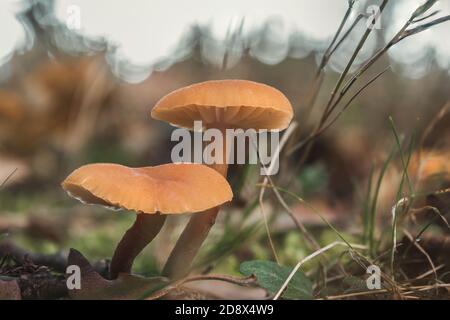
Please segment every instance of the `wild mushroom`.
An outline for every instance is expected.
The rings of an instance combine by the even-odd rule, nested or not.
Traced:
[[[293,116],[292,106],[283,93],[276,89],[264,84],[243,80],[219,80],[217,81],[207,81],[179,89],[163,97],[154,107],[151,112],[151,116],[156,119],[165,121],[173,125],[190,129],[194,127],[194,121],[202,121],[205,129],[215,128],[221,131],[223,139],[222,162],[209,165],[225,177],[228,175],[226,129],[236,128],[262,130],[283,130],[288,126]],[[214,225],[220,206],[207,211],[203,214],[193,216],[184,230],[164,267],[163,274],[172,278],[179,278],[186,274],[197,252],[206,238],[210,229]]]
[[[90,164],[81,167],[70,174],[62,184],[63,188],[72,196],[84,203],[100,205],[115,209],[124,209],[136,211],[137,215],[135,223],[125,234],[115,250],[110,266],[110,279],[116,279],[119,273],[130,273],[134,259],[159,232],[163,225],[167,214],[177,214],[201,212],[231,200],[232,192],[228,183],[222,176],[206,166],[198,164],[168,164],[152,167],[132,168],[116,164]]]

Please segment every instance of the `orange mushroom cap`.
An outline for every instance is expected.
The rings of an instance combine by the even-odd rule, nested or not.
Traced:
[[[194,121],[201,121],[205,124],[225,124],[229,127],[248,129],[252,128],[257,130],[264,129],[285,129],[289,124],[293,116],[292,106],[286,96],[278,90],[265,84],[244,80],[215,80],[195,84],[173,91],[161,99],[154,107],[151,112],[151,116],[156,119],[165,121],[179,127],[192,128]]]
[[[418,173],[418,180],[424,180],[434,177],[442,177],[442,178],[450,176],[450,166],[448,161],[450,154],[445,152],[435,151],[424,151],[421,155],[417,153],[413,155],[410,162],[409,169],[410,175],[414,176]]]
[[[214,170],[199,164],[168,164],[152,167],[132,168],[116,164],[106,164],[97,163],[83,166],[71,173],[62,183],[62,187],[72,196],[85,203],[92,204],[97,204],[118,209],[124,209],[133,210],[139,213],[153,214],[158,212],[164,214],[176,214],[200,212],[222,204],[232,199],[232,192],[227,180]]]

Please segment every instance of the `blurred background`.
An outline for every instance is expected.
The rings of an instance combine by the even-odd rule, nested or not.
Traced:
[[[31,252],[56,253],[75,247],[93,261],[110,257],[117,242],[134,219],[134,215],[83,205],[68,197],[59,184],[71,171],[84,164],[95,162],[115,162],[130,166],[147,166],[170,162],[170,135],[173,127],[150,118],[150,110],[157,100],[174,89],[200,81],[232,78],[253,80],[274,86],[286,94],[292,103],[299,128],[297,139],[307,136],[317,122],[333,87],[366,27],[360,22],[331,59],[325,70],[325,79],[311,116],[306,117],[303,104],[321,59],[348,7],[347,0],[253,0],[237,1],[195,0],[189,1],[159,0],[97,1],[77,0],[1,0],[0,5],[0,181],[5,181],[0,190],[0,241],[9,240]],[[351,237],[358,232],[358,223],[362,208],[360,198],[372,168],[378,168],[395,143],[388,117],[392,116],[398,131],[406,137],[422,134],[450,98],[450,23],[444,23],[395,45],[363,78],[362,83],[387,66],[392,68],[360,95],[338,121],[318,139],[301,170],[297,170],[303,150],[292,153],[284,152],[280,172],[274,179],[312,203]],[[248,166],[234,166],[230,174],[236,200],[223,211],[197,263],[198,268],[212,268],[217,272],[238,274],[239,261],[272,258],[256,200],[259,194],[259,169]],[[306,252],[303,238],[268,190],[265,203],[271,215],[271,228],[281,261],[287,265],[296,263]],[[389,3],[378,26],[372,33],[352,69],[356,68],[393,36],[423,0],[396,0]],[[134,270],[144,274],[157,274],[183,226],[186,217],[170,218],[162,233],[138,260]],[[424,143],[425,147],[437,153],[444,164],[449,160],[450,117],[442,118]],[[321,227],[321,222],[304,207],[297,207],[292,203],[294,210],[312,229]],[[360,13],[368,15],[379,1],[356,1],[349,25]],[[380,216],[387,217],[398,185],[383,188],[387,201],[379,206]],[[450,14],[450,0],[440,0],[432,8],[439,11],[434,18]],[[325,229],[318,237],[326,243],[336,236]]]

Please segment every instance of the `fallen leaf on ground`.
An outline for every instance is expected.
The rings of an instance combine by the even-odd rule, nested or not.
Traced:
[[[161,277],[146,278],[138,276],[126,274],[120,274],[118,278],[114,280],[108,280],[104,278],[98,273],[94,269],[89,262],[81,253],[71,248],[68,259],[68,265],[75,265],[79,266],[81,273],[81,289],[75,289],[69,290],[69,295],[72,299],[79,300],[90,300],[94,299],[109,300],[127,300],[144,298],[154,292],[163,288],[169,283],[168,279]]]

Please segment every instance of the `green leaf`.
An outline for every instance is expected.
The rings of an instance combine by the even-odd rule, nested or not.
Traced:
[[[428,11],[437,1],[438,0],[427,0],[424,4],[417,8],[412,15],[412,18],[410,19],[414,19],[422,15]]]
[[[253,260],[255,261],[249,261],[243,262],[240,266],[240,271],[243,275],[248,276],[254,275],[257,279],[259,285],[271,294],[275,294],[281,287],[294,268],[279,265],[275,262],[271,261]],[[311,281],[299,269],[292,278],[282,296],[283,298],[290,299],[312,299],[313,297],[312,292],[313,290]]]

